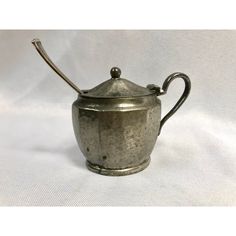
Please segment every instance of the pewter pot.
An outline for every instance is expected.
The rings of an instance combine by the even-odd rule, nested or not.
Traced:
[[[138,172],[146,168],[150,161],[150,156],[155,144],[157,138],[166,120],[172,116],[184,102],[188,96],[191,88],[191,83],[188,76],[182,73],[172,73],[164,82],[162,88],[152,84],[145,88],[121,77],[121,70],[117,67],[113,67],[110,72],[111,78],[97,86],[89,90],[81,90],[63,74],[55,64],[50,59],[43,48],[41,42],[35,38],[32,42],[40,54],[50,67],[78,93],[78,97],[72,106],[72,116],[74,132],[80,148],[87,160],[87,165],[88,169],[94,172],[105,175],[117,176],[126,175]],[[182,78],[185,83],[185,88],[182,95],[175,105],[164,118],[161,119],[161,100],[157,97],[166,94],[169,84],[177,78]]]

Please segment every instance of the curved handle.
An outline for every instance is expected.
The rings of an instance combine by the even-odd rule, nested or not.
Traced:
[[[167,77],[163,84],[162,89],[162,90],[159,95],[163,95],[167,93],[168,88],[171,82],[177,78],[181,78],[183,79],[185,83],[185,87],[184,91],[182,95],[175,105],[162,119],[160,125],[159,134],[157,135],[160,135],[161,130],[165,122],[177,111],[184,102],[188,96],[190,92],[191,88],[191,82],[188,76],[187,75],[182,73],[176,72]]]
[[[34,39],[33,38],[32,43],[35,47],[38,52],[49,66],[59,75],[62,79],[74,89],[77,93],[82,94],[82,91],[66,76],[52,61],[49,57],[44,49],[40,40],[38,39]]]

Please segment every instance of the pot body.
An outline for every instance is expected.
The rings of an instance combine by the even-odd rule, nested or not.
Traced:
[[[142,170],[147,167],[150,161],[150,156],[155,144],[160,126],[161,112],[161,102],[154,93],[148,96],[127,98],[88,98],[79,96],[72,106],[72,115],[74,132],[80,148],[87,160],[87,166],[90,170],[100,174],[109,175],[125,175],[134,173]]]

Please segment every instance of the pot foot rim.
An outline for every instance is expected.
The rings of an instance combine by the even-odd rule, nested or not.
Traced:
[[[133,174],[139,172],[143,170],[149,165],[150,161],[150,156],[149,158],[137,166],[130,167],[126,168],[116,169],[105,168],[98,165],[92,163],[88,161],[86,161],[86,165],[89,170],[98,174],[110,176],[123,176]]]

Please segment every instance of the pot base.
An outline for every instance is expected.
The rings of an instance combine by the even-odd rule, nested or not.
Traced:
[[[110,176],[121,176],[133,174],[139,172],[143,170],[148,166],[150,162],[150,157],[149,159],[145,161],[139,165],[137,166],[120,169],[110,169],[106,168],[96,165],[95,165],[88,161],[86,161],[87,168],[91,171],[96,173],[98,174]]]

